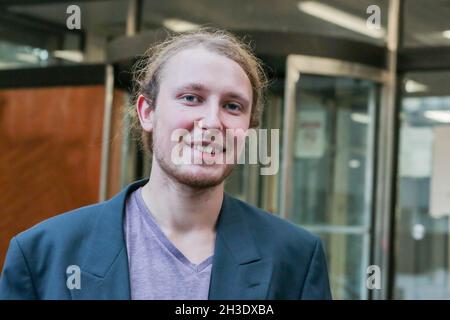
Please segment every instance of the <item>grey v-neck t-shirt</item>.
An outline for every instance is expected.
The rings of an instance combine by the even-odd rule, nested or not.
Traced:
[[[142,187],[130,194],[127,200],[124,224],[124,229],[128,258],[130,277],[131,299],[136,300],[207,300],[208,296],[213,256],[209,257],[198,265],[189,261],[173,244],[165,235],[158,225],[145,203],[142,196]]]

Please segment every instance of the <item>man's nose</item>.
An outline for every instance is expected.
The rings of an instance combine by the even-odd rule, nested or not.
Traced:
[[[221,130],[223,127],[221,115],[221,107],[219,103],[213,101],[208,104],[208,105],[205,111],[205,113],[201,121],[202,129],[217,129]]]

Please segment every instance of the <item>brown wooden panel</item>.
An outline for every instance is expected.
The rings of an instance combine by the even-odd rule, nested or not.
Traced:
[[[10,238],[16,234],[49,217],[78,207],[97,202],[98,198],[102,130],[104,103],[104,86],[96,86],[64,87],[0,90],[0,245],[0,262],[2,265]]]
[[[109,139],[110,146],[110,150],[108,168],[107,198],[110,198],[120,191],[121,187],[121,172],[122,152],[124,125],[123,121],[127,95],[123,90],[115,90],[113,100],[110,140]]]

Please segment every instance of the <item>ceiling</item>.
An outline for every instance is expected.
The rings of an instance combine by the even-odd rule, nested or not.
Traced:
[[[431,71],[429,72],[411,72],[406,74],[404,78],[404,85],[407,80],[412,80],[417,84],[425,86],[424,90],[406,90],[406,85],[403,86],[403,95],[410,97],[437,96],[450,96],[450,88],[448,84],[450,83],[450,71]]]
[[[220,27],[232,30],[267,30],[311,33],[362,41],[383,45],[383,39],[375,39],[359,33],[349,30],[300,11],[297,7],[299,0],[247,0],[172,0],[168,1],[152,0],[145,0],[142,9],[143,29],[152,29],[161,27],[165,19],[179,19],[197,24]],[[124,34],[126,20],[128,1],[124,0],[96,1],[74,1],[62,2],[54,0],[41,0],[41,4],[22,4],[32,2],[28,0],[0,0],[0,4],[5,3],[16,3],[5,7],[8,11],[33,17],[64,26],[67,16],[66,11],[67,5],[78,4],[81,10],[81,23],[83,31],[99,36],[109,38],[116,37]],[[442,31],[450,29],[450,0],[405,0],[404,11],[404,45],[408,47],[439,46],[450,46],[450,40],[442,37]],[[386,28],[388,5],[388,0],[320,0],[320,2],[361,18],[365,19],[370,15],[366,13],[367,6],[375,4],[381,8],[381,25]]]

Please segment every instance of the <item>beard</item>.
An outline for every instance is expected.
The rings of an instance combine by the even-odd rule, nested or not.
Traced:
[[[159,146],[157,139],[153,139],[153,151],[154,159],[165,174],[171,179],[179,183],[190,187],[194,189],[206,189],[214,187],[221,184],[231,173],[234,168],[235,164],[216,164],[212,165],[204,164],[187,164],[179,165],[172,162],[170,155],[165,154]],[[193,167],[198,166],[205,168],[200,168],[201,173]],[[214,165],[217,168],[213,168]]]

